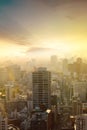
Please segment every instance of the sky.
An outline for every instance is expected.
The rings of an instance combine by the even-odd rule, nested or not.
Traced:
[[[85,0],[0,0],[0,56],[1,60],[9,58],[9,59],[20,58],[24,58],[23,59],[31,57],[37,58],[35,57],[44,58],[45,58],[52,55],[57,55],[60,57],[71,57],[75,55],[83,57],[87,57],[87,52],[86,54],[87,46],[87,1]]]

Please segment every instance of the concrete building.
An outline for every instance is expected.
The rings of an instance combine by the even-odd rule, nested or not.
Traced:
[[[0,130],[8,130],[8,126],[7,119],[8,118],[2,119],[0,115]]]
[[[81,114],[83,115],[78,115],[76,118],[76,130],[87,130],[87,114]]]
[[[51,73],[49,71],[48,72],[46,68],[38,68],[38,70],[33,72],[32,74],[32,78],[33,82],[32,80],[33,86],[33,105],[34,109],[35,107],[39,107],[41,104],[46,106],[46,108],[49,108],[51,103]]]
[[[87,81],[75,81],[72,83],[73,89],[73,95],[74,97],[78,97],[82,100],[81,101],[85,102],[87,99]]]
[[[56,55],[52,55],[50,61],[51,71],[53,72],[57,72],[58,68],[58,60]]]
[[[2,67],[4,68],[0,68],[0,83],[4,84],[8,79],[8,73],[6,69],[7,68]]]
[[[73,100],[72,103],[72,113],[75,117],[75,115],[78,115],[82,114],[82,102],[81,104],[80,100]]]
[[[52,65],[57,64],[58,60],[56,55],[52,55],[51,58],[51,63]]]
[[[68,59],[63,59],[63,64],[62,65],[63,69],[63,73],[64,75],[68,75],[69,74],[68,71]]]

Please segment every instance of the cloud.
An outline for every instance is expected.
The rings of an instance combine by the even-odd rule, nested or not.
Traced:
[[[15,42],[16,45],[25,46],[32,46],[34,44],[30,41],[22,40],[23,39],[20,40]]]
[[[58,53],[58,47],[57,49],[53,48],[37,47],[31,47],[25,51],[22,51],[23,54],[27,56],[34,57],[32,58],[37,57],[38,57],[42,59],[43,57],[46,58],[50,57],[52,55],[57,55]]]
[[[27,38],[30,39],[28,38],[32,36],[31,35],[29,31],[19,23],[21,21],[17,22],[15,19],[14,17],[13,19],[13,17],[9,15],[6,15],[1,17],[0,26],[0,37],[4,39],[7,39],[13,41],[17,44],[23,45],[23,44],[27,45],[25,44],[29,44],[29,42],[27,42]]]
[[[83,13],[87,12],[84,10],[83,12],[82,12],[84,4],[80,9],[80,4],[71,4],[69,3],[81,2],[81,0],[14,0],[16,1],[11,4],[10,1],[12,0],[8,0],[6,1],[9,1],[8,4],[7,4],[3,2],[3,5],[0,11],[0,36],[1,38],[13,40],[16,44],[21,45],[30,45],[35,43],[31,43],[30,39],[34,39],[34,35],[41,34],[42,32],[42,36],[47,35],[49,36],[51,31],[52,35],[59,34],[62,32],[63,35],[63,31],[69,28],[71,28],[72,24],[67,22],[70,21],[75,21],[72,19],[76,19],[78,16],[80,17],[81,12]],[[58,8],[52,8],[56,6],[58,6]],[[81,10],[79,14],[78,6],[80,10]],[[66,20],[67,18],[68,20],[68,21]],[[86,0],[82,0],[84,1]],[[76,17],[75,15],[76,13]],[[65,36],[65,33],[64,34]]]
[[[32,53],[43,52],[41,53],[46,52],[58,51],[56,49],[48,48],[36,47],[32,47],[30,48],[25,52],[28,53]]]

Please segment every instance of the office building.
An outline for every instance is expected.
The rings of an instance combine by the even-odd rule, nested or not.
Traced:
[[[81,114],[83,115],[78,115],[76,118],[76,130],[87,130],[87,114]]]
[[[32,78],[33,82],[32,80],[33,84],[33,107],[35,108],[36,107],[40,107],[40,105],[44,105],[47,109],[48,108],[50,107],[51,99],[51,95],[50,97],[51,93],[51,73],[49,71],[48,72],[46,68],[38,68],[37,70],[32,73]]]
[[[63,73],[64,75],[68,75],[69,74],[68,71],[68,59],[63,59],[63,64],[62,65],[63,69]]]
[[[56,55],[52,55],[50,61],[51,71],[53,72],[57,72],[58,68],[58,59]]]
[[[0,115],[0,130],[8,130],[7,118],[3,119],[2,118]]]
[[[52,55],[51,58],[51,63],[52,65],[57,64],[58,60],[56,55]]]
[[[82,102],[86,102],[87,98],[87,81],[73,81],[72,85],[73,87],[73,96],[75,97],[79,97],[80,98]]]
[[[79,115],[82,114],[82,103],[78,100],[73,100],[72,103],[72,113],[75,117],[75,115]]]

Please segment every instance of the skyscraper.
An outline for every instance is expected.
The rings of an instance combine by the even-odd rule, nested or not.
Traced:
[[[68,59],[64,58],[66,59],[63,59],[63,74],[66,75],[68,74]]]
[[[56,72],[57,72],[58,68],[58,60],[56,55],[52,55],[50,61],[51,71]]]
[[[51,64],[54,65],[58,63],[58,60],[56,55],[52,55],[51,58]]]
[[[36,108],[34,107],[39,107],[41,105],[45,105],[47,109],[48,108],[50,107],[50,102],[51,98],[50,94],[51,96],[51,73],[49,71],[48,72],[46,68],[38,68],[38,70],[33,72],[32,74],[32,78],[33,82],[32,80],[33,84],[33,107]]]

